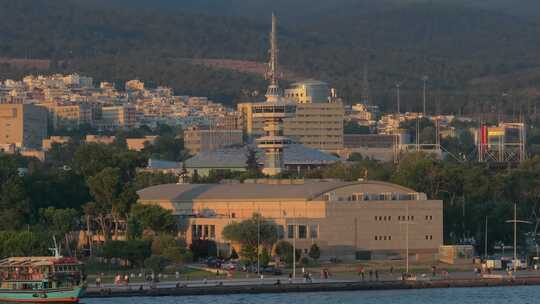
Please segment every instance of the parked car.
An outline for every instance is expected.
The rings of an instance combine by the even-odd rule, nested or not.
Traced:
[[[277,275],[282,275],[283,273],[281,269],[274,266],[267,266],[262,269],[262,273],[266,274]]]
[[[206,262],[207,267],[212,268],[220,268],[222,263],[223,262],[215,258],[211,257],[207,259]]]
[[[226,262],[228,263],[223,263],[221,266],[222,269],[227,270],[235,270],[237,268],[237,264],[233,262]]]

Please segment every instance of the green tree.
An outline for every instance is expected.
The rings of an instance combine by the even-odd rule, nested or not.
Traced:
[[[269,266],[268,265],[269,263],[271,258],[269,252],[266,247],[263,247],[259,255],[260,266],[263,267]]]
[[[64,247],[70,255],[72,251],[70,247],[70,240],[68,234],[76,229],[79,221],[79,214],[76,210],[72,209],[57,209],[53,207],[47,207],[49,208],[40,209],[39,212],[42,223],[53,235],[60,239],[64,241]]]
[[[4,181],[0,186],[0,230],[14,230],[21,229],[27,221],[30,213],[30,208],[29,201],[25,192],[23,181],[17,176],[11,176]]]
[[[159,206],[155,205],[151,205],[135,204],[132,208],[131,212],[131,216],[141,224],[144,229],[150,229],[156,233],[174,233],[177,229],[177,221],[170,210],[167,210]]]
[[[252,218],[239,222],[234,222],[224,227],[222,234],[225,239],[241,245],[241,256],[251,262],[253,262],[257,257],[257,247],[259,243],[264,247],[271,247],[277,240],[277,225],[273,222],[266,220],[259,214],[254,214]]]
[[[162,272],[169,263],[170,261],[166,258],[162,256],[154,255],[152,255],[144,261],[144,264],[145,268],[149,269],[154,273],[158,273]]]
[[[308,252],[309,257],[316,261],[320,258],[321,253],[319,247],[315,243],[310,247],[309,254]]]

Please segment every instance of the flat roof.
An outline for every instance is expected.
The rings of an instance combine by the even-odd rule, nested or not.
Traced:
[[[355,185],[361,187],[360,192],[373,193],[382,193],[389,192],[402,193],[406,194],[415,192],[414,190],[394,184],[377,181],[361,181],[357,182],[331,181],[313,181],[307,180],[302,184],[259,184],[255,183],[229,184],[167,184],[154,186],[143,189],[137,192],[141,201],[171,201],[175,202],[208,201],[233,201],[256,200],[313,200],[319,198],[325,193],[339,189],[348,186]]]

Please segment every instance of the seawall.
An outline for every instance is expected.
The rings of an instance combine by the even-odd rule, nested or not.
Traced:
[[[231,286],[223,285],[210,285],[191,287],[165,288],[146,289],[140,290],[136,289],[130,290],[90,290],[85,294],[84,298],[136,297],[173,296],[243,294],[278,293],[303,292],[321,292],[344,291],[414,289],[433,288],[457,288],[480,287],[514,286],[533,285],[540,285],[540,276],[538,277],[531,277],[507,279],[474,279],[452,280],[416,281],[391,281],[349,282],[297,283],[293,284],[283,283],[279,285],[264,284],[260,285],[251,284],[247,285],[235,285]]]

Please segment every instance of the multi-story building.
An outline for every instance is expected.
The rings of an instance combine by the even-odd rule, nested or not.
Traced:
[[[140,151],[144,149],[146,144],[154,144],[157,139],[157,136],[144,136],[146,137],[138,138],[127,138],[126,141],[127,146],[129,150]]]
[[[77,127],[83,124],[91,124],[93,121],[93,117],[92,106],[86,103],[68,102],[49,102],[38,104],[43,107],[44,107],[48,110],[49,114],[49,118],[52,124],[53,128],[68,127]]]
[[[335,152],[343,147],[343,132],[344,110],[341,100],[329,99],[328,92],[326,99],[314,96],[320,95],[320,89],[314,90],[319,95],[300,96],[306,93],[299,93],[298,102],[296,109],[296,114],[292,117],[283,119],[283,135],[297,142],[310,147],[330,152]],[[255,138],[264,134],[264,120],[253,116],[253,103],[239,103],[238,110],[242,116],[243,130],[248,138]],[[306,87],[313,82],[308,82],[304,85],[296,84],[302,88]],[[310,89],[304,88],[305,92],[310,92]],[[292,96],[293,92],[289,92],[287,96]],[[316,102],[308,102],[312,100]]]
[[[278,226],[278,238],[295,244],[306,255],[312,244],[316,244],[321,248],[321,259],[337,258],[346,260],[361,259],[386,259],[404,257],[408,242],[409,254],[418,259],[427,259],[434,260],[443,241],[443,210],[442,201],[428,199],[425,194],[398,185],[375,181],[342,182],[338,181],[291,180],[258,180],[237,184],[169,184],[150,187],[139,191],[139,203],[159,205],[172,211],[179,221],[180,232],[189,244],[198,239],[212,240],[216,242],[220,251],[226,254],[239,244],[232,244],[222,236],[223,228],[232,223],[251,218],[255,212]]]
[[[136,112],[136,108],[132,105],[127,104],[120,106],[105,106],[101,108],[101,119],[98,123],[99,126],[105,129],[128,128],[134,127],[137,121]]]
[[[0,104],[0,144],[7,145],[13,144],[19,148],[41,148],[42,140],[47,137],[47,111],[41,107],[29,104]]]
[[[67,136],[50,136],[52,137],[43,140],[42,143],[42,150],[47,151],[48,151],[53,148],[51,147],[55,144],[59,144],[60,145],[69,143],[69,142],[71,139],[71,137]]]
[[[193,127],[185,130],[184,133],[184,145],[190,154],[197,154],[197,153],[210,151],[221,148],[234,145],[243,145],[243,134],[241,130],[225,129],[214,129]]]

